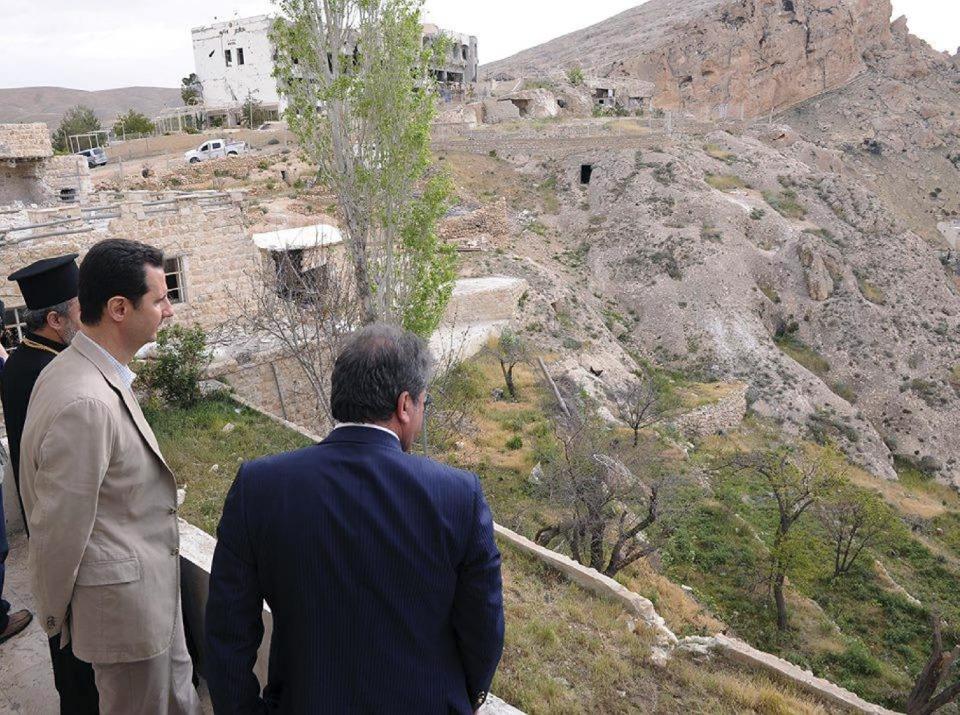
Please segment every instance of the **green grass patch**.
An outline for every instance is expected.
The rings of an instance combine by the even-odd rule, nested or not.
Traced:
[[[831,368],[828,360],[794,334],[789,333],[774,339],[777,346],[786,354],[803,366],[821,378],[825,378]]]
[[[806,208],[799,202],[797,193],[792,189],[784,189],[780,192],[764,191],[762,196],[769,206],[786,218],[801,220],[805,218],[807,214]]]
[[[307,446],[312,443],[301,435],[258,413],[241,406],[223,395],[204,399],[192,408],[186,409],[144,405],[144,413],[156,435],[161,449],[181,487],[186,487],[186,500],[181,511],[183,518],[208,533],[214,534],[221,515],[224,499],[241,463],[262,456],[289,451]],[[226,424],[234,424],[233,431],[223,432]]]

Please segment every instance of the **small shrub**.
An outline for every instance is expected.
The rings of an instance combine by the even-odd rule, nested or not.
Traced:
[[[183,182],[180,178],[176,177],[170,177],[167,181],[168,185],[173,187],[177,187],[181,186]]]
[[[571,85],[576,86],[581,86],[584,82],[584,74],[582,68],[575,66],[577,67],[572,67],[567,70],[567,78]]]
[[[211,355],[207,349],[206,334],[200,326],[189,328],[179,325],[174,325],[163,329],[158,333],[156,358],[146,362],[139,375],[151,396],[158,396],[166,403],[179,408],[186,408],[195,404],[201,397],[200,383],[211,360]]]
[[[508,450],[515,451],[520,450],[523,446],[523,441],[520,435],[515,435],[506,442],[506,447]]]
[[[723,239],[723,235],[720,230],[709,224],[703,224],[700,235],[702,240],[715,243],[722,243]]]
[[[766,211],[762,209],[758,208],[753,208],[750,214],[750,218],[755,221],[759,221],[766,215]]]
[[[269,170],[271,166],[270,162],[266,160],[262,160],[258,162],[257,166],[259,170],[264,171]]]
[[[672,184],[675,180],[674,162],[671,161],[666,164],[660,164],[656,165],[653,171],[653,178],[659,183],[666,186]]]

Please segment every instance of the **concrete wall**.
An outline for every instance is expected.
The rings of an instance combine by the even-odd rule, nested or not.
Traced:
[[[196,73],[202,83],[204,104],[209,108],[218,107],[232,107],[246,102],[249,96],[267,106],[279,106],[281,101],[273,76],[273,47],[268,35],[273,19],[266,15],[261,15],[192,29],[192,36]],[[225,53],[229,50],[232,58],[231,66],[227,66]],[[242,48],[244,64],[239,63],[238,52]]]

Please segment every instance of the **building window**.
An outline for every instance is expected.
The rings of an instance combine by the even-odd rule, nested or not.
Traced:
[[[228,49],[224,51],[225,63],[227,67],[232,67],[232,50]]]
[[[244,52],[242,48],[237,48],[236,53],[237,51],[237,65],[245,65]]]
[[[4,347],[9,349],[17,346],[21,342],[26,331],[26,326],[23,315],[26,311],[25,307],[21,306],[4,310],[3,318],[4,328],[0,341]]]
[[[183,257],[166,258],[164,262],[164,267],[168,297],[171,303],[182,303],[186,302],[186,292],[185,269]]]

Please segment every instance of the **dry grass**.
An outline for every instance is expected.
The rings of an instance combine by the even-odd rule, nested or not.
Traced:
[[[727,192],[733,191],[738,189],[749,188],[749,184],[739,176],[733,175],[707,173],[704,180],[709,186],[720,191]]]
[[[646,561],[642,560],[617,576],[617,580],[629,589],[649,599],[655,606],[670,628],[680,636],[693,635],[713,635],[726,629],[725,624],[716,618],[680,586],[659,573]]]
[[[651,634],[643,628],[631,633],[629,619],[619,605],[601,599],[566,580],[562,575],[503,545],[503,569],[507,635],[503,658],[492,688],[501,697],[531,715],[577,713],[797,713],[817,715],[828,712],[823,704],[785,684],[719,659],[698,663],[678,653],[664,669],[650,662]]]
[[[866,300],[877,305],[885,305],[887,300],[884,292],[880,288],[870,281],[864,278],[858,277],[857,281],[861,293]]]
[[[731,164],[737,161],[737,155],[724,149],[718,145],[714,144],[707,144],[704,148],[704,152],[709,156],[720,161]]]

